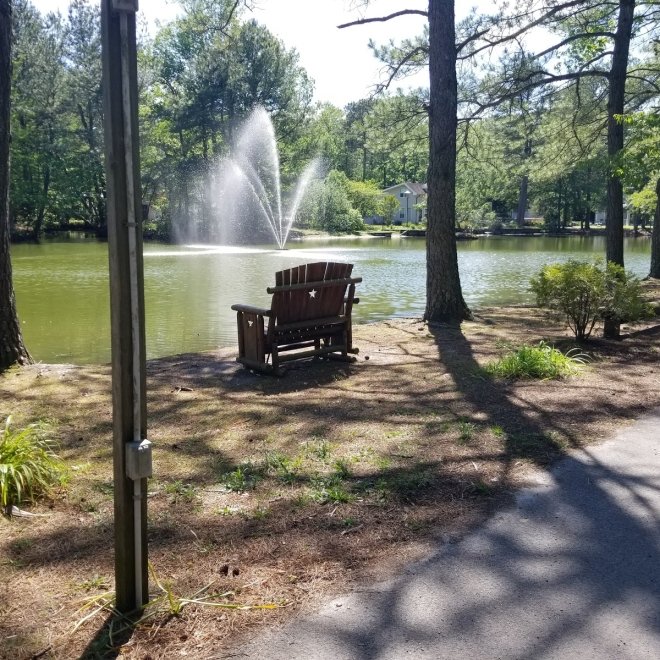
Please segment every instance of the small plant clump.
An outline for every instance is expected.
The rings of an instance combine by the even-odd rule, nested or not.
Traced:
[[[588,339],[597,322],[607,320],[632,323],[652,317],[652,307],[643,300],[639,279],[613,262],[608,262],[605,266],[600,262],[593,263],[569,260],[564,263],[544,265],[539,274],[530,280],[531,289],[535,293],[538,305],[559,313],[565,317],[568,325],[578,340]]]
[[[10,416],[6,421],[0,440],[0,504],[5,512],[10,512],[12,507],[27,501],[34,501],[38,497],[47,493],[52,486],[62,483],[66,473],[64,465],[55,453],[56,444],[52,437],[52,431],[46,423],[33,423],[22,429],[12,430]]]
[[[175,503],[181,500],[188,502],[194,501],[197,497],[197,490],[194,485],[186,483],[180,480],[174,480],[176,481],[166,483],[164,489],[166,493],[173,496],[173,500]]]
[[[239,466],[234,470],[225,474],[221,478],[221,482],[228,491],[239,492],[243,492],[254,489],[260,477],[254,466],[250,463],[246,463]]]
[[[560,379],[576,374],[586,361],[587,356],[574,350],[564,353],[542,341],[536,346],[521,346],[500,359],[487,365],[484,370],[491,376],[506,379]]]

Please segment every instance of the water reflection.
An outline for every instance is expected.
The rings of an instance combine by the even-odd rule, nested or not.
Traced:
[[[354,311],[357,322],[368,322],[396,316],[421,316],[425,303],[425,239],[367,239],[291,242],[288,250],[280,251],[269,248],[228,248],[221,246],[170,246],[150,244],[144,248],[147,349],[150,357],[236,345],[235,318],[229,307],[234,302],[268,305],[266,287],[273,284],[273,272],[305,262],[329,260],[355,262],[355,274],[364,277],[357,290],[361,301]],[[47,362],[107,362],[110,358],[107,244],[92,242],[45,242],[39,245],[18,245],[11,248],[17,301],[26,342],[35,359]],[[604,238],[598,237],[545,238],[539,237],[483,238],[459,243],[459,264],[464,295],[470,306],[531,302],[528,280],[544,263],[571,258],[582,258],[604,254]],[[651,243],[644,239],[626,239],[626,267],[642,277],[648,273]]]

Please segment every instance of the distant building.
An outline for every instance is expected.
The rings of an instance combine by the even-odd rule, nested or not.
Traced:
[[[416,223],[422,222],[426,217],[427,184],[423,184],[414,182],[404,182],[384,189],[382,193],[395,196],[399,202],[399,208],[394,213],[391,220],[393,224]]]

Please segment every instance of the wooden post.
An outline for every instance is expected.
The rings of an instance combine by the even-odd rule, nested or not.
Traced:
[[[102,0],[102,49],[105,140],[112,346],[113,448],[116,607],[122,614],[140,610],[148,599],[146,512],[146,478],[130,479],[127,473],[127,462],[131,447],[146,437],[146,396],[141,192],[139,162],[136,43],[135,32],[135,15],[138,0]]]

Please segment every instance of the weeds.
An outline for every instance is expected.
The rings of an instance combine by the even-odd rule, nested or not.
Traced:
[[[225,506],[217,510],[216,513],[221,516],[234,516],[240,514],[240,507],[234,507],[225,504]]]
[[[180,480],[166,483],[164,489],[166,493],[173,496],[172,501],[176,503],[181,500],[189,503],[193,501],[197,498],[197,489],[193,485],[184,483]]]
[[[243,492],[254,489],[260,477],[255,468],[251,463],[247,463],[238,467],[234,470],[221,476],[221,482],[227,490],[235,492]]]
[[[109,582],[104,576],[95,575],[95,576],[80,582],[76,585],[80,590],[89,591],[101,589],[107,589],[109,586]]]
[[[335,473],[339,478],[344,479],[351,475],[351,471],[347,461],[344,459],[337,459],[334,464]]]
[[[337,474],[330,476],[318,476],[312,479],[312,486],[311,499],[319,504],[334,503],[347,503],[352,501],[356,498],[352,493],[348,492]]]
[[[505,433],[503,427],[499,425],[494,425],[490,428],[492,433],[496,438],[500,438],[504,437]]]
[[[267,472],[274,473],[279,480],[288,485],[292,484],[296,481],[298,472],[302,465],[303,460],[300,456],[293,459],[288,457],[284,454],[279,452],[266,452],[264,467]]]
[[[331,447],[330,443],[326,440],[321,440],[313,443],[310,445],[308,442],[307,448],[307,452],[309,456],[313,456],[322,461],[327,461],[331,454]]]
[[[108,612],[116,618],[109,631],[108,641],[112,644],[112,638],[144,624],[149,620],[163,615],[172,616],[178,616],[186,605],[194,605],[235,610],[263,609],[268,610],[286,606],[286,603],[243,604],[219,599],[231,599],[237,594],[236,590],[228,591],[221,593],[209,593],[209,589],[213,586],[215,580],[196,592],[190,597],[184,597],[176,594],[171,584],[160,579],[150,563],[149,568],[152,578],[160,593],[146,604],[141,617],[136,620],[132,620],[118,612],[115,608],[115,591],[109,591],[89,597],[84,599],[78,613],[88,612],[73,626],[72,633],[101,612]],[[160,628],[161,624],[155,628],[156,633]],[[115,623],[119,626],[115,630]]]
[[[521,346],[502,358],[487,365],[484,370],[491,376],[506,379],[560,379],[576,374],[589,358],[575,348],[565,354],[541,340],[538,346]]]
[[[476,425],[474,423],[466,421],[461,421],[459,424],[459,444],[466,444],[471,441],[474,435],[476,429]]]

